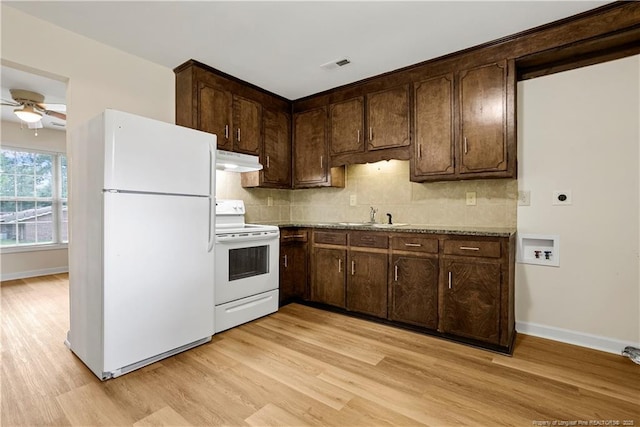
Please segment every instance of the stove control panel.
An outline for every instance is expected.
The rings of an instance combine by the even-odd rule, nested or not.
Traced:
[[[245,215],[245,206],[243,200],[227,199],[216,199],[216,215]]]

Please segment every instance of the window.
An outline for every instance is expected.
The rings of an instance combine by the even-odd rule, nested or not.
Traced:
[[[68,242],[67,195],[67,169],[66,156],[59,153],[49,153],[20,149],[1,148],[0,153],[0,248],[58,244]]]

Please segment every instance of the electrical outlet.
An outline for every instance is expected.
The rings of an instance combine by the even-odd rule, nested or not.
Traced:
[[[351,194],[353,195],[350,195],[350,199],[349,200],[350,206],[356,206],[357,204],[357,196],[355,194]]]
[[[552,201],[552,205],[571,205],[572,203],[572,197],[571,190],[557,190],[553,191]]]
[[[518,205],[521,206],[530,206],[531,200],[530,202],[531,192],[528,190],[521,190],[519,191],[518,192]]]
[[[471,206],[475,206],[476,204],[476,192],[466,192],[466,205]]]
[[[268,195],[267,202],[267,206],[273,206],[273,197],[269,196]]]

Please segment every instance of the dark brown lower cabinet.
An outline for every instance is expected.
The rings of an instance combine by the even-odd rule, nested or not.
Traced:
[[[389,289],[389,319],[435,330],[438,326],[438,261],[437,256],[430,258],[406,255],[393,255],[391,277]]]
[[[306,258],[307,251],[305,245],[297,244],[289,244],[280,246],[280,282],[279,297],[280,303],[288,302],[294,299],[303,299],[305,296],[307,278],[307,262]]]
[[[323,303],[343,308],[345,308],[345,285],[346,249],[320,248],[314,248],[313,263],[313,277],[311,291],[311,300],[317,302]]]
[[[501,292],[501,264],[496,262],[487,262],[480,259],[467,260],[442,258],[441,282],[443,285],[441,290],[442,298],[440,328],[442,332],[474,339],[496,344],[500,342]]]
[[[515,260],[515,233],[507,236],[386,232],[338,229],[338,230],[313,230],[312,253],[310,259],[311,301],[341,308],[346,312],[365,314],[405,327],[506,353],[511,353],[515,336],[514,300],[513,296]]]
[[[348,310],[383,318],[387,318],[387,283],[388,259],[386,253],[378,253],[362,252],[351,250],[349,254],[349,270],[347,280],[347,290],[346,307]]]

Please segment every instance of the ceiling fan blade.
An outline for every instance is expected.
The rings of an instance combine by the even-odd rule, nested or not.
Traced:
[[[65,113],[66,111],[66,106],[65,104],[53,103],[42,103],[38,105],[39,107],[45,110],[57,111],[58,112]]]
[[[23,104],[17,102],[3,99],[1,99],[1,101],[0,105],[10,106],[17,107]]]
[[[66,113],[66,106],[65,104],[53,103],[39,103],[35,106],[39,109],[43,111],[54,111],[62,113]]]
[[[55,111],[49,110],[44,110],[44,113],[47,115],[66,121],[66,118],[67,120],[66,114]]]

